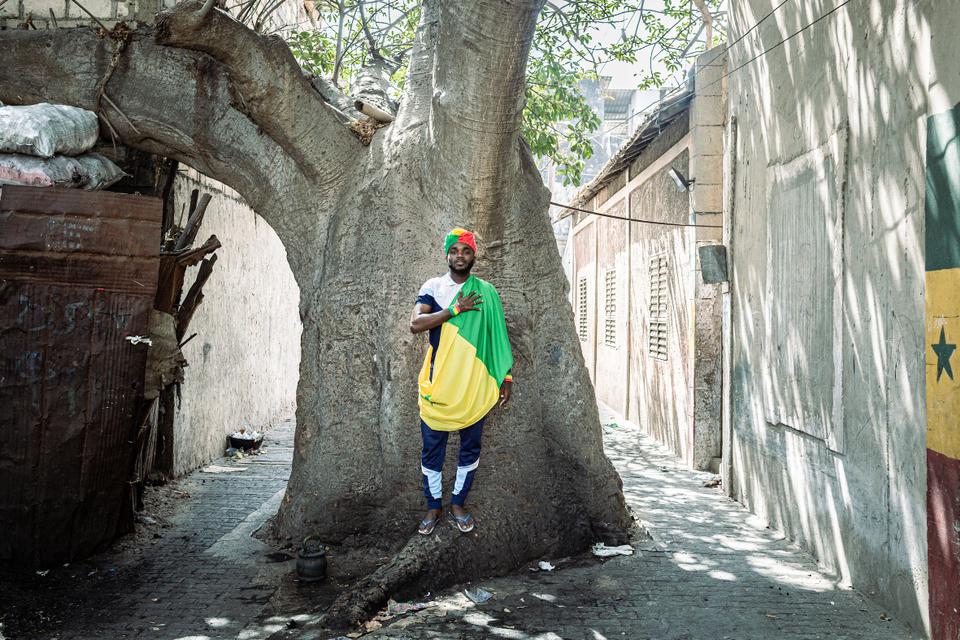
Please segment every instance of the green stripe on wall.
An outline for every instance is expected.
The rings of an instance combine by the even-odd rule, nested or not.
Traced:
[[[929,117],[927,123],[926,218],[925,242],[926,246],[926,270],[930,271],[960,267],[960,138],[960,103],[949,111]]]

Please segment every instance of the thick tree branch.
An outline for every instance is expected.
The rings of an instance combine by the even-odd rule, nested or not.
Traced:
[[[323,102],[299,67],[285,42],[279,37],[260,35],[215,8],[204,18],[198,18],[202,5],[195,0],[188,0],[169,12],[161,14],[157,22],[157,41],[162,44],[202,51],[226,66],[244,110],[264,132],[276,141],[294,160],[303,172],[323,182],[340,179],[346,169],[342,160],[334,162],[331,151],[361,147],[356,138],[323,106]]]
[[[434,53],[433,92],[431,110],[431,135],[441,150],[441,162],[460,155],[464,146],[473,149],[462,172],[469,218],[502,205],[504,181],[498,176],[519,169],[518,141],[524,102],[526,65],[542,0],[518,0],[510,3],[499,0],[478,0],[468,3],[443,0],[440,4],[438,37]]]
[[[123,143],[176,160],[233,187],[282,234],[284,228],[296,223],[281,219],[286,192],[310,183],[283,148],[263,132],[237,105],[227,70],[204,53],[157,45],[150,31],[132,33],[121,54],[111,39],[99,37],[93,29],[78,28],[34,31],[10,30],[0,32],[0,101],[16,104],[29,104],[46,101],[96,110],[100,90],[125,113],[124,119],[107,107],[100,115],[109,121]]]
[[[398,115],[394,130],[401,132],[426,124],[429,117],[430,106],[433,89],[433,67],[436,48],[440,9],[438,0],[423,0],[421,7],[421,17],[416,32],[414,45],[411,54],[405,90],[398,111]]]
[[[397,110],[389,96],[390,80],[390,75],[389,63],[380,56],[372,60],[370,64],[363,67],[356,75],[352,84],[352,95],[354,99],[367,103],[374,104],[392,114]]]
[[[342,114],[348,118],[357,119],[364,118],[362,114],[354,108],[353,101],[342,92],[330,81],[320,76],[316,76],[311,81],[314,88],[328,104],[334,107]]]

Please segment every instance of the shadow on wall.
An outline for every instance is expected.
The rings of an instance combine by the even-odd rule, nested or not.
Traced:
[[[850,4],[774,50],[770,48],[834,8],[837,3],[821,1],[785,6],[731,49],[731,70],[760,55],[729,78],[731,113],[736,119],[737,143],[732,218],[732,486],[727,490],[766,520],[811,550],[826,567],[877,599],[915,627],[927,629],[923,295],[923,213],[925,88],[921,72],[927,27],[919,4],[874,0]],[[733,4],[731,41],[751,28],[770,10],[769,2],[750,0]]]
[[[216,234],[223,244],[213,274],[204,289],[205,299],[193,318],[190,330],[198,336],[183,347],[188,364],[174,426],[174,472],[179,476],[224,453],[227,435],[241,428],[264,430],[295,415],[301,349],[300,292],[287,261],[285,249],[274,230],[231,189],[192,170],[181,170],[174,184],[176,224],[184,224],[192,189],[214,194],[203,224],[202,234]],[[185,290],[192,282],[196,269],[187,272]]]

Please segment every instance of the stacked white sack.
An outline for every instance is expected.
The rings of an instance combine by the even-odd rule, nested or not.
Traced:
[[[54,186],[61,187],[82,188],[86,190],[99,190],[111,186],[125,175],[115,164],[100,154],[91,152],[75,157],[57,156],[47,159],[20,154],[0,154],[0,184],[46,187]]]
[[[99,131],[97,117],[93,112],[76,107],[42,103],[28,106],[0,106],[0,153],[18,153],[47,158],[57,155],[79,155],[91,149],[96,143]]]
[[[0,106],[0,184],[73,187],[95,190],[109,187],[125,175],[116,165],[100,154],[86,153],[96,144],[99,128],[96,114],[87,110],[70,106],[42,103],[28,106]]]

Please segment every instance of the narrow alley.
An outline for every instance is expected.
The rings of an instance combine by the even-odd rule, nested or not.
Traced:
[[[155,490],[174,501],[168,518],[148,514],[138,525],[138,534],[119,539],[109,551],[73,564],[54,568],[14,581],[9,574],[0,574],[0,600],[5,603],[0,624],[0,637],[16,640],[23,638],[50,640],[82,640],[136,638],[174,639],[191,638],[235,638],[243,623],[257,616],[276,588],[278,572],[287,570],[277,560],[290,559],[251,537],[278,508],[291,469],[294,423],[289,420],[267,433],[261,455],[236,461],[220,458],[204,468],[215,472],[197,471],[177,483]]]
[[[662,640],[792,638],[838,638],[903,639],[916,637],[855,591],[843,588],[818,570],[811,558],[772,532],[752,523],[749,512],[714,488],[703,487],[715,476],[684,470],[674,457],[630,425],[607,420],[604,430],[606,450],[622,476],[628,504],[645,530],[634,538],[635,555],[600,561],[588,554],[573,558],[547,558],[557,569],[535,572],[536,564],[518,574],[480,582],[493,598],[476,606],[463,593],[464,586],[427,597],[428,608],[406,616],[382,617],[366,637],[404,639],[465,639],[493,637],[548,640],[653,639]],[[159,640],[258,640],[264,638],[328,639],[330,635],[310,627],[315,617],[307,608],[308,598],[277,594],[292,587],[293,561],[251,536],[277,510],[289,472],[294,423],[288,422],[268,433],[263,454],[238,461],[217,460],[212,468],[219,473],[195,472],[172,489],[179,498],[165,528],[146,526],[149,538],[121,539],[112,551],[22,582],[5,584],[4,602],[12,595],[15,608],[5,614],[3,633],[8,639],[87,640],[106,638],[153,638]],[[443,524],[438,535],[453,535],[448,524]]]

